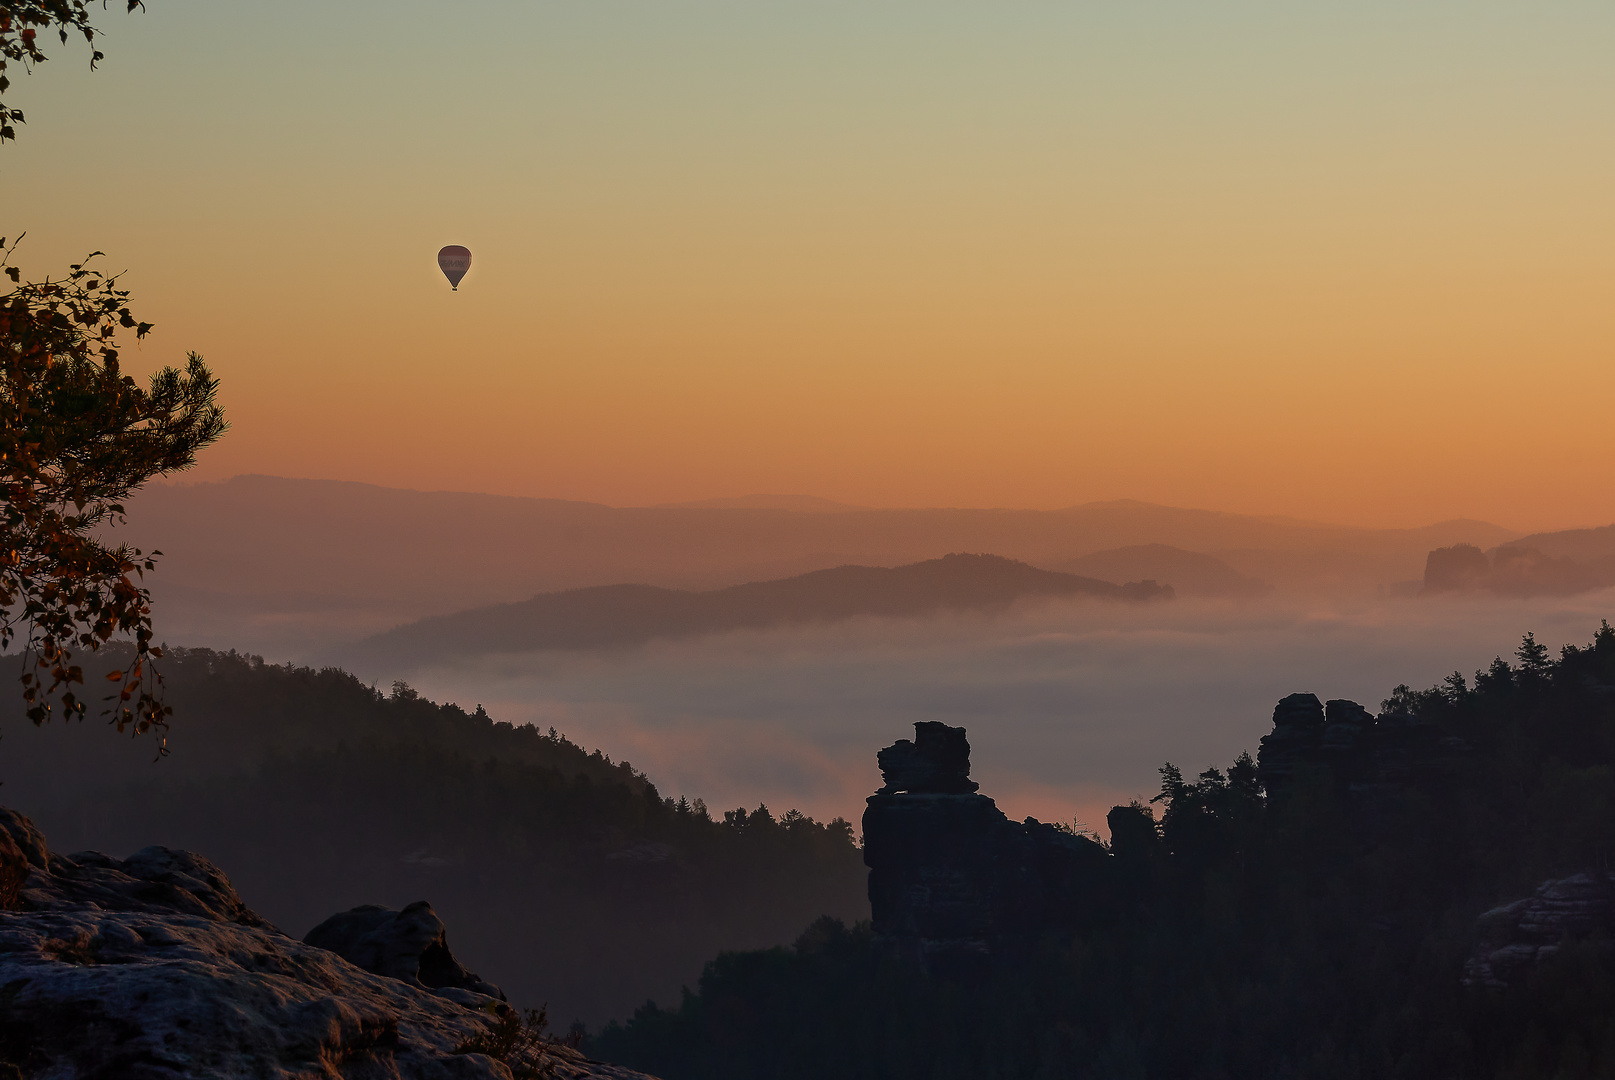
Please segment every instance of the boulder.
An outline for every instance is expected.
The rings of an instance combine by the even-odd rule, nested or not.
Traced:
[[[262,1080],[386,1078],[390,1080],[512,1080],[514,1069],[540,1069],[570,1080],[597,1077],[644,1080],[642,1074],[592,1062],[567,1046],[547,1045],[525,1060],[501,1060],[475,1050],[500,1048],[494,1027],[510,1008],[492,998],[452,987],[438,990],[366,971],[332,952],[290,938],[248,909],[221,870],[200,855],[152,846],[123,861],[93,851],[67,856],[50,853],[31,821],[0,810],[0,865],[15,866],[18,852],[28,867],[14,910],[0,911],[0,1075],[58,1079],[179,1080],[205,1076]]]
[[[427,989],[456,988],[504,1000],[501,990],[463,967],[448,949],[446,928],[427,901],[414,902],[400,911],[367,904],[332,916],[306,934],[304,943],[334,952],[351,963],[371,972]]]

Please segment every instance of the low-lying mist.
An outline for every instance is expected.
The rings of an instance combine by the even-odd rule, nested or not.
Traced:
[[[1019,605],[1007,614],[911,620],[876,619],[662,642],[621,650],[488,656],[479,662],[401,672],[424,696],[487,708],[498,719],[551,727],[647,772],[664,793],[700,797],[716,810],[760,804],[859,821],[865,797],[879,785],[875,750],[912,733],[911,722],[933,718],[970,729],[975,778],[1010,816],[1082,822],[1100,830],[1110,805],[1157,793],[1159,766],[1168,759],[1190,773],[1229,762],[1268,731],[1275,701],[1296,690],[1359,701],[1374,710],[1399,682],[1426,688],[1457,669],[1469,675],[1498,655],[1510,657],[1527,630],[1551,648],[1588,642],[1602,619],[1615,615],[1615,589],[1568,598],[1323,601],[1284,598],[1242,603],[1185,600],[1147,605],[1052,601]]]

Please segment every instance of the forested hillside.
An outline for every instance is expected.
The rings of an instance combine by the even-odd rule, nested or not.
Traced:
[[[299,934],[335,911],[363,903],[402,904],[429,899],[449,924],[456,953],[523,1004],[549,1002],[555,1019],[602,1019],[653,993],[665,994],[694,978],[704,960],[722,949],[766,946],[791,939],[800,926],[824,913],[857,920],[867,912],[863,868],[850,825],[759,809],[717,812],[663,794],[629,765],[547,733],[421,699],[404,685],[385,695],[340,670],[281,667],[233,653],[174,649],[165,664],[175,716],[168,757],[153,763],[155,742],[113,738],[94,721],[34,729],[7,698],[0,744],[0,801],[34,817],[62,849],[95,848],[120,856],[154,842],[204,852],[228,872],[248,903],[289,932]]]
[[[1369,1080],[1373,1078],[1583,1078],[1615,1074],[1615,769],[1615,631],[1606,622],[1589,648],[1568,647],[1555,660],[1528,635],[1515,658],[1421,692],[1398,686],[1375,717],[1352,703],[1295,695],[1281,703],[1259,756],[1188,778],[1168,764],[1155,807],[1137,804],[1112,811],[1110,848],[1028,955],[1000,961],[981,981],[929,976],[904,964],[867,924],[815,921],[792,948],[720,955],[683,1000],[647,1005],[594,1038],[593,1050],[675,1080],[820,1078],[1173,1078],[1177,1080]]]
[[[1423,586],[1425,594],[1485,591],[1504,596],[1570,595],[1615,586],[1615,525],[1530,535],[1484,551],[1470,543],[1434,549],[1427,555]]]

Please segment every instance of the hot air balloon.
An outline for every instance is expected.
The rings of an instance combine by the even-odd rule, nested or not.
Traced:
[[[438,265],[451,284],[453,291],[457,291],[458,285],[468,271],[471,263],[471,253],[466,247],[456,245],[442,247],[437,256]]]

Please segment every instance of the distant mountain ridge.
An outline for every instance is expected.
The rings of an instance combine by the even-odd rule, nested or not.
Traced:
[[[390,489],[361,483],[245,476],[222,482],[150,485],[129,501],[129,521],[114,538],[166,554],[147,582],[157,602],[158,633],[172,643],[251,649],[277,658],[326,659],[339,647],[404,622],[543,592],[624,582],[703,591],[845,565],[898,566],[961,551],[986,551],[1048,568],[1091,553],[1156,543],[1211,556],[1283,590],[1364,590],[1419,577],[1428,550],[1461,542],[1493,547],[1517,534],[1487,523],[1448,522],[1417,529],[1377,530],[1292,522],[1127,501],[1093,503],[1061,510],[904,509],[810,512],[773,508],[614,507],[577,501]]]
[[[370,637],[355,650],[356,658],[413,664],[465,654],[581,649],[638,644],[654,639],[812,622],[829,622],[861,616],[915,617],[945,610],[975,610],[1005,606],[1025,596],[1088,596],[1110,600],[1169,599],[1173,588],[1150,581],[1121,584],[1046,570],[992,554],[951,554],[938,559],[892,568],[847,565],[787,578],[695,592],[632,584],[593,587],[542,594],[527,600],[432,617]]]
[[[1615,523],[1607,526],[1530,534],[1510,541],[1508,546],[1535,549],[1550,557],[1567,558],[1586,563],[1601,563],[1615,559]]]
[[[752,494],[746,496],[657,504],[652,508],[669,509],[763,509],[782,510],[799,513],[835,513],[871,509],[870,507],[843,503],[816,496],[780,494]]]

